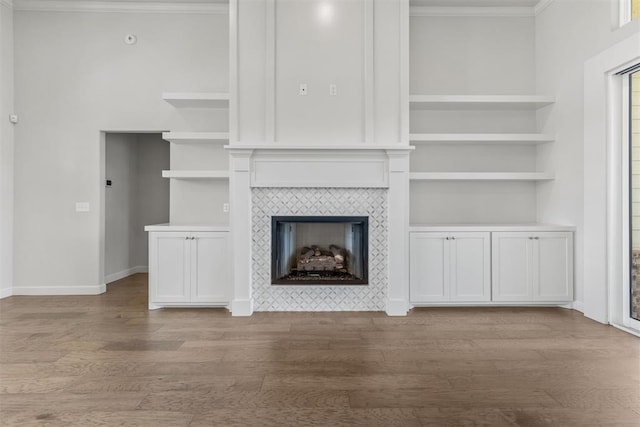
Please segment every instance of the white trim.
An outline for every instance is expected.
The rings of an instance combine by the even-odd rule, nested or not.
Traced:
[[[372,144],[375,140],[375,109],[374,62],[374,9],[373,0],[363,0],[363,75],[364,121],[364,140],[366,144]]]
[[[621,27],[631,22],[631,0],[618,0],[618,17],[619,15],[618,27]]]
[[[0,0],[0,5],[4,6],[10,9],[14,9],[14,5],[13,0]],[[2,297],[0,296],[0,298],[4,298]],[[0,295],[2,295],[1,292]]]
[[[13,295],[13,291],[11,287],[3,289],[0,289],[0,299],[6,298],[11,296]]]
[[[387,297],[385,304],[385,311],[388,316],[407,316],[407,314],[410,309],[410,305],[406,300],[402,299],[388,299]]]
[[[136,266],[131,268],[123,270],[119,272],[113,273],[105,276],[105,283],[108,284],[132,275],[140,273],[148,273],[148,266]]]
[[[251,316],[253,313],[253,299],[245,300],[236,299],[231,302],[230,309],[233,317],[242,316]]]
[[[14,287],[12,294],[15,296],[39,296],[72,295],[98,295],[106,292],[106,284],[98,284],[100,285],[82,286],[26,286]]]
[[[572,308],[577,311],[584,313],[584,303],[581,301],[574,301],[572,304]]]
[[[276,42],[276,0],[265,0],[265,94],[264,98],[265,130],[264,138],[266,143],[273,143],[276,138]]]
[[[100,12],[141,13],[182,13],[205,14],[221,14],[225,15],[229,13],[229,8],[227,4],[211,3],[174,3],[150,2],[95,1],[65,0],[14,0],[14,9],[20,11],[74,12]],[[6,3],[7,0],[0,0]]]
[[[532,7],[442,7],[416,6],[410,8],[410,16],[413,17],[535,17],[535,9]]]
[[[534,7],[534,13],[536,16],[538,15],[548,8],[553,2],[553,0],[539,0],[539,1]]]
[[[229,118],[229,144],[235,144],[238,140],[238,0],[229,0]]]
[[[622,319],[621,313],[612,313],[612,308],[621,307],[620,294],[621,289],[622,251],[620,186],[620,117],[621,77],[614,75],[640,60],[640,54],[636,48],[640,43],[640,34],[634,34],[586,61],[584,68],[584,257],[584,315],[602,323],[619,323]]]
[[[400,136],[399,140],[401,145],[409,146],[410,120],[410,105],[409,101],[410,89],[409,79],[410,69],[410,35],[409,0],[401,0],[400,5],[400,21],[399,25],[400,31],[399,43],[400,61],[399,67],[400,79],[400,83],[399,87],[400,91],[400,130]]]

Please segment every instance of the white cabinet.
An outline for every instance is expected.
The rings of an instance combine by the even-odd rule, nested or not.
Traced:
[[[413,232],[410,236],[410,302],[415,303],[442,302],[473,302],[490,300],[490,232]]]
[[[573,236],[571,232],[493,232],[492,237],[492,296],[493,301],[512,302],[547,302],[551,303],[568,302],[573,299]]]
[[[163,306],[215,306],[226,305],[230,299],[230,269],[228,232],[188,231],[151,231],[149,237],[149,308],[157,308]]]

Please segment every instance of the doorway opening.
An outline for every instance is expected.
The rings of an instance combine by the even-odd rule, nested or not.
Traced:
[[[104,180],[102,184],[104,189],[103,217],[104,231],[104,283],[107,284],[134,274],[148,272],[148,240],[144,225],[169,222],[169,180],[162,178],[162,170],[170,168],[169,143],[162,139],[162,133],[141,133],[108,132],[104,133]]]

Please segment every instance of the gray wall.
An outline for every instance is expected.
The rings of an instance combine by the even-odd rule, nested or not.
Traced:
[[[148,224],[169,222],[169,181],[161,177],[161,170],[169,168],[169,144],[161,139],[161,134],[130,134],[108,133],[106,137],[106,178],[112,180],[112,186],[105,189],[105,278],[107,283],[145,268],[148,263],[148,252],[147,235],[143,227]]]
[[[13,13],[4,3],[0,3],[0,297],[10,295],[13,282],[13,205],[14,191],[13,187],[14,157],[14,125],[7,120],[8,115],[14,113],[13,62]]]
[[[160,99],[162,92],[226,92],[228,88],[228,14],[44,12],[14,11],[16,107],[22,120],[15,132],[15,215],[15,272],[14,293],[97,293],[102,287],[104,274],[101,206],[104,187],[101,175],[104,163],[100,131],[193,131],[226,130],[227,113],[186,114]],[[89,213],[74,212],[77,201],[88,201],[92,207]],[[137,34],[138,42],[130,47],[122,40],[127,33]]]

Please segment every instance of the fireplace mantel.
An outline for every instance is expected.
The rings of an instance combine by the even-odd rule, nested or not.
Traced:
[[[259,237],[253,227],[252,213],[256,207],[251,195],[254,189],[270,189],[292,193],[305,189],[325,189],[342,194],[367,189],[382,191],[386,194],[385,210],[381,217],[385,224],[387,238],[375,244],[387,245],[383,251],[386,255],[383,283],[384,295],[383,309],[390,315],[406,315],[409,309],[408,296],[408,270],[409,184],[409,154],[415,148],[411,146],[355,145],[344,146],[274,145],[259,144],[249,145],[234,144],[226,146],[230,159],[230,199],[231,211],[230,222],[233,248],[234,294],[231,309],[233,316],[247,316],[252,314],[254,309],[254,289],[264,289],[263,284],[253,282],[261,279],[252,273],[254,269],[262,270],[261,264],[253,266],[252,250],[254,240]],[[358,306],[355,297],[353,307],[343,304],[339,309],[356,310]],[[303,207],[309,209],[308,200]],[[258,300],[258,307],[265,306]]]

